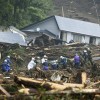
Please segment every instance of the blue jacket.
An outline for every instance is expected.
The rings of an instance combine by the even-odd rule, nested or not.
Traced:
[[[9,72],[10,71],[10,67],[7,63],[4,63],[0,66],[2,66],[2,71],[5,72]]]
[[[11,62],[10,58],[6,58],[5,60],[7,60],[7,65],[9,65],[10,66],[12,62]]]

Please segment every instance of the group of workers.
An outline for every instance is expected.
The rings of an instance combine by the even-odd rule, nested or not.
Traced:
[[[65,69],[68,65],[68,58],[63,56],[59,56],[61,57],[57,60],[48,61],[48,58],[45,54],[41,60],[40,57],[34,58],[32,58],[27,67],[28,67],[28,70],[33,69],[35,68],[37,64],[41,64],[42,65],[42,69],[44,70],[48,70],[49,68],[55,70],[59,68],[61,65],[61,68]],[[92,62],[91,52],[89,48],[87,48],[83,50],[82,55],[84,59],[84,63],[85,62],[89,61]],[[78,54],[77,52],[74,57],[74,58],[73,62],[75,67],[78,68],[80,68],[81,59],[79,55]]]
[[[65,69],[68,65],[68,58],[63,56],[59,56],[61,57],[57,60],[55,60],[49,61],[47,56],[45,54],[42,59],[40,57],[34,58],[36,57],[32,57],[31,61],[28,63],[27,68],[28,70],[32,75],[32,71],[37,67],[35,66],[41,65],[43,70],[48,70],[49,68],[55,70],[61,67],[61,68]],[[3,62],[1,66],[3,67],[1,67],[3,72],[9,72],[11,69],[11,63],[12,63],[10,59],[10,56],[7,56],[5,60]],[[91,63],[92,61],[91,52],[89,48],[85,49],[84,49],[82,53],[83,59],[84,57],[84,62],[90,61]],[[80,68],[80,64],[81,60],[79,55],[78,54],[77,52],[74,57],[73,64],[74,62],[74,65],[76,68]]]
[[[57,69],[59,66],[60,65],[63,67],[61,68],[66,68],[67,64],[67,57],[60,56],[60,59],[58,60],[54,60],[50,61],[52,62],[48,61],[48,58],[45,54],[41,60],[40,57],[35,58],[37,59],[33,58],[32,58],[30,62],[29,61],[27,68],[28,66],[28,70],[33,69],[36,67],[37,63],[41,64],[42,66],[43,71],[44,70],[48,70],[49,68],[49,64],[51,67],[51,69]]]

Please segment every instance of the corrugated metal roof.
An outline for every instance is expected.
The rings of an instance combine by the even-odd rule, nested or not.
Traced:
[[[8,30],[0,31],[0,42],[5,43],[12,43],[10,44],[18,43],[18,44],[26,46],[26,44],[25,37],[21,34],[18,32],[14,30],[6,29]]]
[[[93,36],[100,37],[100,25],[98,24],[93,23],[89,22],[82,21],[69,18],[62,17],[58,16],[55,16],[55,18],[57,22],[58,26],[60,30],[72,32],[77,33],[88,35]]]

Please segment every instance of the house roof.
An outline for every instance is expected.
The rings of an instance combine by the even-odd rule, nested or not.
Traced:
[[[1,29],[0,32],[0,42],[3,43],[10,43],[11,44],[18,43],[18,44],[26,46],[26,43],[24,35],[20,33],[20,32],[15,30],[11,27],[7,28],[9,29],[2,31]]]
[[[42,34],[40,35],[44,34],[51,37],[51,38],[55,38],[56,36],[56,35],[47,30],[45,30],[35,31],[30,29],[28,30],[23,30],[23,32],[36,34]]]
[[[67,31],[76,33],[80,33],[81,34],[93,36],[100,37],[100,25],[98,24],[89,22],[77,20],[69,18],[62,17],[58,16],[55,16],[55,18],[57,22],[59,29],[63,31]]]
[[[55,18],[55,20],[59,29],[59,30],[64,31],[76,33],[87,35],[91,36],[100,37],[100,25],[95,23],[88,22],[74,19],[62,17],[60,16],[51,16],[47,18],[42,20],[42,21],[37,22],[39,23],[34,23],[21,29],[22,30],[24,30],[28,28],[29,27],[33,27],[38,24],[43,22],[51,18]]]

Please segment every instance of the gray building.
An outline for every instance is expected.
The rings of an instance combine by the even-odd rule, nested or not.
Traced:
[[[100,26],[99,24],[83,21],[77,20],[75,19],[67,18],[59,16],[53,16],[49,17],[37,23],[32,24],[23,28],[23,29],[20,30],[23,31],[30,31],[31,29],[31,32],[34,32],[30,34],[32,34],[37,31],[38,30],[36,29],[40,29],[38,31],[45,30],[46,30],[50,33],[54,34],[56,38],[57,37],[58,37],[63,40],[69,42],[70,40],[74,40],[76,42],[86,43],[90,44],[88,43],[99,45],[100,43]],[[35,36],[33,34],[31,38]]]
[[[12,44],[17,43],[21,45],[26,46],[27,44],[26,43],[26,39],[25,41],[26,34],[24,33],[12,26],[10,26],[10,27],[6,29],[3,27],[0,28],[0,43],[5,43]]]

